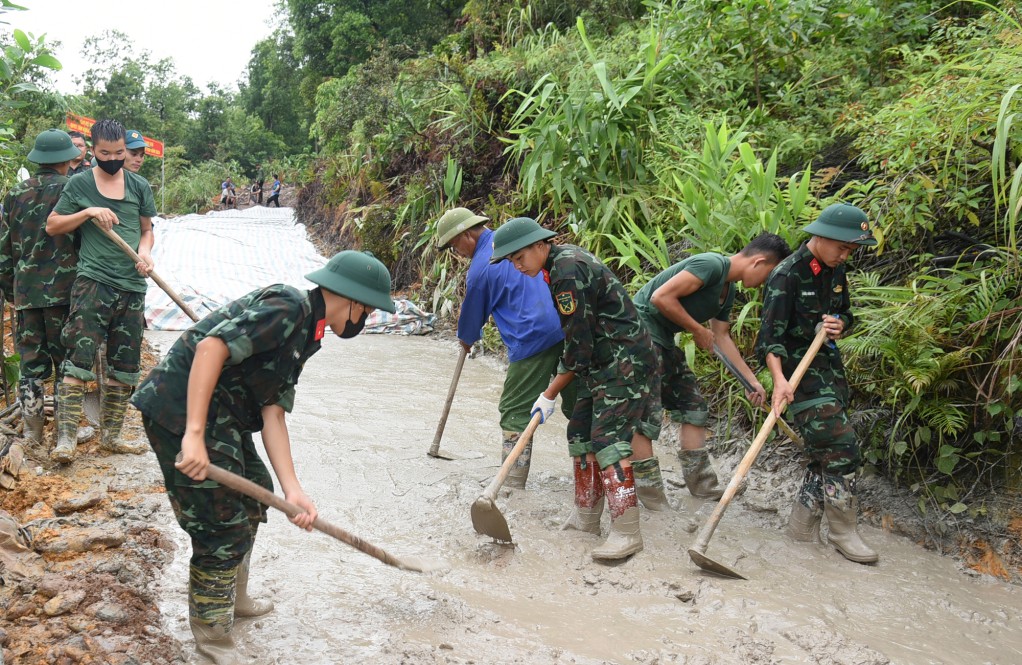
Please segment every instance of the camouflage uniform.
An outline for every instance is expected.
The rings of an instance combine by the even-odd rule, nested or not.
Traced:
[[[17,185],[4,199],[0,219],[0,290],[13,301],[17,314],[16,350],[20,355],[19,397],[25,419],[27,436],[34,441],[42,441],[44,387],[43,381],[53,375],[55,366],[58,383],[65,352],[60,333],[68,314],[71,287],[75,278],[77,258],[72,235],[52,236],[46,233],[46,221],[68,180],[52,168],[41,167],[35,176]]]
[[[655,372],[656,360],[650,335],[641,324],[631,299],[619,281],[607,267],[585,250],[571,245],[552,245],[544,271],[565,332],[563,366],[580,380],[579,393],[569,426],[569,454],[576,458],[593,451],[601,468],[606,468],[632,455],[631,440],[634,433],[640,432],[654,440],[659,434],[660,413],[658,380]]]

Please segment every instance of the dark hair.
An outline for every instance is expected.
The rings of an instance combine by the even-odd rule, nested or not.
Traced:
[[[770,233],[764,232],[753,239],[741,250],[740,254],[747,256],[760,255],[765,255],[775,263],[779,263],[791,254],[791,250],[786,241],[778,235]]]
[[[278,180],[279,180],[280,177],[279,174],[274,174],[274,178]]]
[[[87,138],[84,133],[76,130],[72,130],[67,132],[70,137],[75,138],[80,138],[84,140]]]
[[[125,140],[126,132],[125,127],[115,120],[104,119],[95,123],[91,129],[91,137],[94,146],[99,141],[108,141],[113,142]]]

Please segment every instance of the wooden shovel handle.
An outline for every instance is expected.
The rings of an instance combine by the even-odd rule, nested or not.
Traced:
[[[194,322],[198,322],[199,318],[171,287],[153,270],[149,272],[148,276],[180,307],[185,314],[191,318]],[[95,226],[117,245],[136,263],[143,262],[137,253],[126,241],[113,231],[103,227],[93,219]]]
[[[249,480],[215,465],[211,464],[207,468],[207,477],[212,480],[258,501],[263,504],[277,509],[292,517],[305,512],[304,510]],[[415,570],[415,566],[410,566],[378,547],[321,518],[317,517],[312,524],[314,528],[375,558],[388,565],[407,570]]]
[[[692,548],[698,552],[703,553],[717,525],[737,491],[739,486],[754,462],[777,420],[778,414],[771,408],[756,437],[752,443],[710,517],[699,533]],[[789,382],[793,391],[797,388],[807,370],[827,338],[826,330],[821,326],[805,355],[795,370]]]
[[[535,431],[541,423],[541,414],[537,412],[533,416],[531,421],[502,465],[496,476],[481,496],[492,501],[496,498],[497,493],[509,474],[511,469],[534,434]]]
[[[753,386],[715,343],[712,348],[714,353],[725,367],[742,385],[746,392],[753,393],[755,391]],[[800,448],[804,448],[804,442],[799,434],[794,431],[785,421],[782,417],[777,417],[777,423],[778,427],[786,436]],[[770,411],[771,407],[765,403],[760,405],[760,408],[765,411]]]
[[[468,351],[463,345],[460,352],[441,416],[433,441],[428,453],[431,457],[437,455],[449,413],[451,409],[456,390]]]

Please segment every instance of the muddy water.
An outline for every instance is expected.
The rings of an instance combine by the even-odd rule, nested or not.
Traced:
[[[426,575],[399,571],[319,533],[302,533],[276,513],[260,533],[254,555],[252,588],[275,599],[276,611],[260,619],[240,621],[234,630],[249,660],[260,663],[821,663],[871,665],[885,663],[1022,663],[1022,596],[1019,589],[987,578],[964,575],[954,562],[873,528],[862,528],[867,539],[881,552],[881,564],[869,568],[851,563],[826,546],[793,545],[780,535],[787,506],[765,506],[759,487],[774,487],[791,479],[760,476],[728,510],[706,554],[748,576],[748,581],[723,580],[695,569],[685,551],[713,506],[669,488],[681,512],[642,514],[645,550],[625,563],[610,567],[593,563],[588,554],[599,538],[557,528],[569,512],[572,496],[561,416],[539,429],[529,490],[502,491],[497,502],[517,543],[514,547],[497,545],[474,532],[468,509],[498,469],[500,434],[496,417],[502,371],[487,360],[467,360],[441,449],[470,458],[450,462],[426,457],[456,359],[456,347],[425,339],[361,336],[348,342],[331,337],[305,370],[290,424],[300,478],[324,518],[397,555],[420,555],[445,559],[450,567],[447,573]],[[163,608],[169,629],[190,648],[185,591],[188,542],[174,529],[181,551],[165,575]],[[666,449],[661,453],[669,481],[681,475]]]

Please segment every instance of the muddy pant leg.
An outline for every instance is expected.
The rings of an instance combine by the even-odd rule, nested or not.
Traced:
[[[52,376],[56,367],[58,372],[65,355],[60,333],[69,313],[69,306],[57,306],[55,307],[23,309],[17,311],[17,333],[16,348],[20,356],[20,370],[23,378],[44,380]]]
[[[70,309],[67,321],[62,331],[61,340],[66,352],[62,368],[62,375],[86,382],[95,380],[96,376],[93,370],[96,352],[106,338],[108,328],[116,307],[116,290],[80,275],[76,279],[72,288]]]
[[[845,475],[857,472],[861,461],[859,446],[844,407],[838,401],[829,401],[804,407],[796,403],[791,406],[794,424],[804,439],[805,445],[804,451],[810,462],[809,468],[823,475]]]
[[[590,439],[601,470],[632,456],[632,439],[637,433],[652,439],[659,438],[661,413],[658,399],[652,395],[646,383],[635,383],[591,386],[591,422]]]

